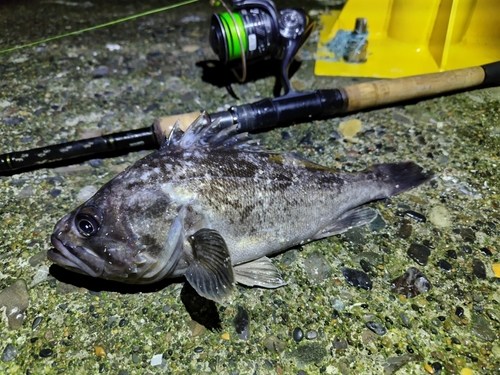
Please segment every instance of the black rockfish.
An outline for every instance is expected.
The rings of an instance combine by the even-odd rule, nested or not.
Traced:
[[[200,116],[185,133],[176,125],[159,150],[136,162],[106,184],[91,198],[56,224],[51,240],[54,247],[47,253],[50,260],[64,267],[96,277],[140,284],[152,283],[164,278],[184,276],[196,291],[204,297],[220,302],[231,292],[235,283],[272,288],[286,284],[268,257],[297,245],[337,234],[372,221],[376,216],[376,211],[362,204],[401,193],[427,181],[433,176],[412,162],[376,165],[357,174],[337,173],[331,169],[306,161],[295,156],[264,151],[246,134],[237,134],[236,126],[221,129],[218,120],[208,124],[207,116]]]

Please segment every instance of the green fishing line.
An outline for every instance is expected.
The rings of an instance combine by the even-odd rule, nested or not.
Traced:
[[[0,54],[40,44],[59,39],[78,34],[113,25],[118,23],[127,21],[148,15],[175,8],[190,4],[199,1],[197,0],[187,0],[175,4],[160,8],[137,14],[120,19],[112,21],[106,23],[75,31],[65,34],[30,43],[6,49],[0,51]]]

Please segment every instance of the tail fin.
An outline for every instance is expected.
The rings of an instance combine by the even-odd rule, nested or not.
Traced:
[[[389,187],[389,192],[388,196],[396,195],[418,186],[430,180],[435,176],[430,172],[425,172],[423,168],[411,161],[406,162],[381,164],[376,164],[364,171],[368,178],[377,181],[381,181]]]

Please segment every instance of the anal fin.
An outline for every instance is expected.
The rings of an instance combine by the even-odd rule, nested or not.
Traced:
[[[341,216],[334,221],[331,225],[326,227],[322,230],[316,234],[316,236],[312,239],[317,240],[323,238],[328,237],[345,232],[350,229],[356,227],[364,225],[369,223],[375,219],[377,215],[377,211],[369,207],[364,206],[360,206],[350,210],[346,212]]]
[[[248,286],[256,286],[268,288],[277,288],[286,285],[286,283],[270,259],[266,257],[263,257],[256,260],[235,266],[234,267],[234,273],[236,282]]]
[[[189,265],[185,274],[186,279],[199,295],[219,303],[223,303],[224,299],[228,297],[234,287],[234,278],[230,255],[225,242],[221,235],[217,231],[205,228],[199,230],[193,235],[189,237],[193,252],[193,258],[189,261]]]

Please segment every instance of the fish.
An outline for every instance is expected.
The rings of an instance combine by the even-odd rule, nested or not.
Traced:
[[[49,260],[67,269],[95,277],[133,284],[151,284],[167,278],[184,277],[199,295],[219,303],[227,301],[237,283],[252,287],[277,288],[287,284],[270,257],[297,246],[342,233],[352,228],[370,223],[379,213],[367,203],[402,193],[429,181],[434,175],[411,161],[374,165],[358,173],[342,173],[292,154],[264,150],[248,133],[239,133],[236,125],[223,127],[219,120],[210,121],[208,114],[202,114],[183,132],[177,122],[157,150],[134,163],[108,182],[89,199],[57,222],[51,237],[52,248],[47,252]]]

